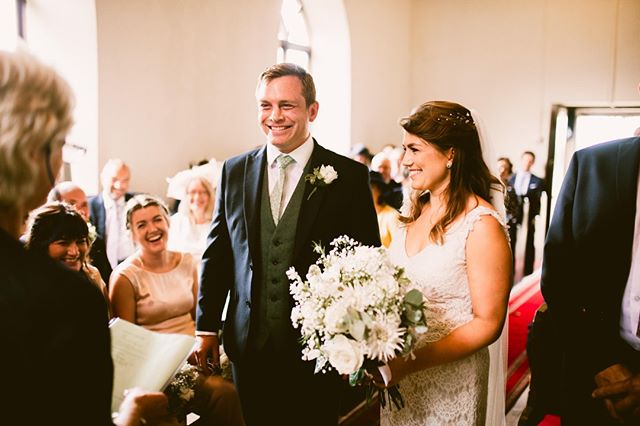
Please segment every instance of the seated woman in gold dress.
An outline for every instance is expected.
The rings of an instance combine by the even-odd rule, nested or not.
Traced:
[[[198,285],[197,266],[192,255],[168,250],[169,217],[167,208],[160,199],[140,193],[127,202],[127,225],[137,250],[113,271],[110,281],[110,298],[115,316],[157,332],[195,335],[195,309]],[[233,383],[219,376],[201,376],[195,389],[195,396],[188,408],[200,416],[197,425],[244,425],[239,399]]]

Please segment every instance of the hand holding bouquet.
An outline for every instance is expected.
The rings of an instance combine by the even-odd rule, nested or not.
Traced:
[[[370,373],[366,372],[367,367],[374,368],[397,356],[410,356],[418,335],[426,331],[422,293],[418,290],[410,288],[410,280],[406,277],[403,269],[391,263],[384,248],[364,246],[352,239],[342,235],[331,242],[332,250],[326,254],[323,247],[316,245],[313,249],[321,255],[317,262],[310,267],[304,281],[292,267],[286,273],[291,281],[290,290],[295,302],[290,318],[295,328],[300,327],[303,341],[302,359],[316,361],[316,373],[334,369],[340,374],[350,375],[350,385],[367,384],[369,391],[373,390]],[[401,408],[404,404],[396,384],[387,390],[389,397],[397,408]],[[380,390],[381,402],[385,406],[386,398],[384,392]]]

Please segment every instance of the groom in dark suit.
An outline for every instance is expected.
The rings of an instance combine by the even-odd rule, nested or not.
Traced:
[[[285,272],[292,265],[303,277],[317,258],[311,247],[315,242],[327,247],[336,236],[347,235],[367,245],[379,245],[377,221],[368,181],[368,172],[365,166],[323,148],[310,135],[309,126],[316,118],[318,110],[313,79],[303,68],[293,64],[278,64],[268,68],[261,74],[256,92],[260,125],[267,138],[265,146],[228,160],[224,164],[217,193],[216,210],[203,259],[196,321],[197,341],[194,353],[199,365],[205,368],[208,357],[214,365],[219,362],[217,333],[221,327],[221,316],[228,293],[230,298],[223,334],[224,349],[232,362],[234,379],[240,395],[245,419],[249,425],[337,425],[340,380],[335,373],[314,373],[315,362],[301,361],[300,333],[291,325],[290,315],[293,302]],[[324,182],[313,184],[304,178],[322,166],[332,167],[338,175],[326,172]]]
[[[559,193],[545,244],[541,286],[554,326],[558,333],[559,350],[562,354],[562,425],[609,425],[618,424],[613,416],[623,418],[630,424],[640,424],[640,330],[639,326],[640,296],[640,223],[638,178],[640,163],[640,138],[635,137],[601,144],[575,152]],[[596,385],[601,386],[592,397]]]

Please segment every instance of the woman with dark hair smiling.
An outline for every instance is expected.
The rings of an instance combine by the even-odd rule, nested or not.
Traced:
[[[90,250],[92,241],[89,235],[89,230],[86,222],[74,208],[64,203],[53,202],[44,205],[33,212],[30,216],[25,245],[28,250],[47,255],[53,259],[59,261],[71,269],[84,274],[100,291],[103,295],[108,307],[109,303],[107,288],[97,269],[89,263],[88,254]]]

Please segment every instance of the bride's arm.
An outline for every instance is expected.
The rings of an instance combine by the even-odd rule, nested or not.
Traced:
[[[501,225],[492,216],[482,216],[475,224],[468,237],[466,247],[467,271],[473,314],[473,320],[457,328],[441,340],[428,344],[416,350],[414,360],[397,358],[389,362],[393,380],[387,385],[393,385],[405,376],[417,371],[458,360],[472,354],[482,348],[486,347],[499,337],[505,319],[511,282],[511,254],[507,239]]]

